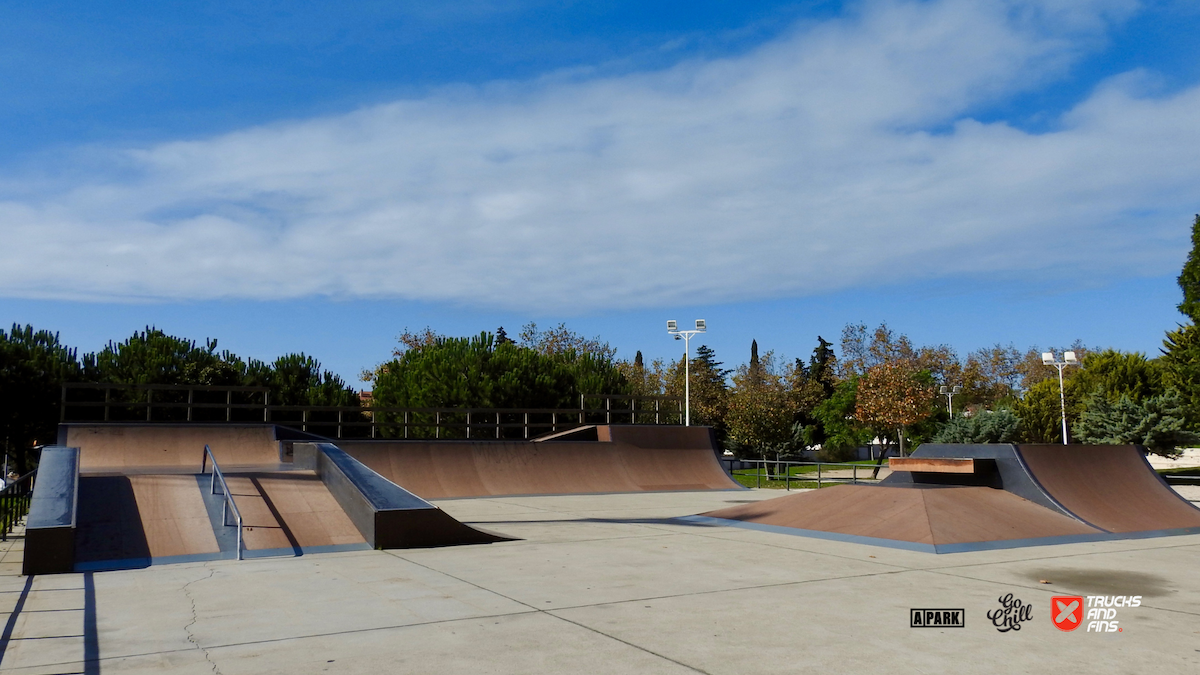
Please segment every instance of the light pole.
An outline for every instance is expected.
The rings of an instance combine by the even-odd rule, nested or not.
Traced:
[[[953,418],[953,406],[952,402],[953,396],[959,394],[962,388],[959,384],[952,387],[944,385],[940,387],[940,394],[947,396],[948,404],[949,416]]]
[[[1063,371],[1066,366],[1071,365],[1078,365],[1078,360],[1074,351],[1065,351],[1063,354],[1063,361],[1057,361],[1053,351],[1042,353],[1042,360],[1044,365],[1057,367],[1060,387],[1060,397],[1062,428],[1062,437],[1064,446],[1068,444],[1068,435],[1067,424],[1065,414],[1065,395],[1063,383]]]
[[[667,325],[668,333],[674,336],[676,340],[684,340],[685,346],[685,426],[690,426],[690,340],[694,335],[706,332],[706,323],[704,319],[696,319],[694,330],[679,330],[677,320],[668,320]]]

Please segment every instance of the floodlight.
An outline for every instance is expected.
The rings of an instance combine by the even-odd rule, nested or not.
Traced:
[[[957,394],[961,392],[962,388],[960,385],[955,385],[953,388],[952,392],[953,394]]]
[[[677,331],[677,320],[667,320],[667,327],[668,331]]]
[[[945,395],[950,393],[949,389],[947,386],[943,385],[941,386],[940,387],[939,392],[941,395]]]
[[[680,335],[676,334],[674,337],[675,340],[681,340],[684,338]]]
[[[701,331],[706,331],[706,323],[704,319],[697,319],[695,322],[696,330]]]
[[[1042,360],[1045,365],[1055,367],[1058,371],[1061,416],[1062,428],[1062,440],[1064,445],[1069,444],[1066,414],[1065,399],[1065,393],[1063,379],[1063,370],[1068,366],[1078,366],[1079,362],[1075,351],[1063,351],[1063,361],[1057,361],[1053,352],[1047,352],[1042,354]]]

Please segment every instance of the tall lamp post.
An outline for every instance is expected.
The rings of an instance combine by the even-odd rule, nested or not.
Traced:
[[[958,385],[951,387],[944,385],[940,387],[940,394],[947,396],[948,404],[949,416],[953,418],[953,406],[952,401],[953,397],[961,392],[962,387]]]
[[[706,332],[706,323],[704,319],[696,319],[694,330],[679,330],[677,320],[668,320],[667,325],[668,333],[674,336],[675,340],[684,340],[685,346],[685,426],[690,426],[690,340],[694,335]]]
[[[1060,387],[1060,398],[1062,429],[1062,437],[1064,446],[1068,444],[1068,435],[1067,424],[1065,414],[1065,395],[1063,381],[1063,371],[1066,366],[1079,364],[1077,357],[1074,351],[1064,351],[1062,361],[1057,361],[1053,351],[1042,353],[1042,360],[1044,365],[1057,367]]]

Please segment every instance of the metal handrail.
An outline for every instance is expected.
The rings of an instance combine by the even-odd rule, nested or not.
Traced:
[[[202,460],[202,473],[206,472],[206,462],[211,459],[212,465],[212,480],[210,484],[210,494],[216,494],[216,487],[218,480],[222,489],[224,498],[222,510],[222,526],[230,526],[227,522],[229,509],[232,509],[236,522],[237,529],[236,550],[236,560],[242,560],[243,520],[239,510],[234,501],[225,479],[209,447],[206,443],[204,447],[205,454]]]
[[[859,469],[872,472],[876,467],[872,464],[859,464],[847,462],[791,461],[787,460],[751,459],[742,459],[720,458],[722,462],[730,462],[731,467],[733,461],[754,465],[757,478],[757,486],[761,487],[762,478],[785,482],[786,490],[791,490],[791,481],[804,482],[816,482],[819,489],[825,482],[834,483],[848,483],[857,484],[861,482],[875,483],[878,479],[857,476]],[[792,466],[817,466],[816,480],[791,473]],[[851,478],[822,476],[824,466],[851,470]],[[769,469],[771,464],[786,466],[783,474],[772,474]],[[730,468],[731,475],[735,471]],[[884,463],[883,468],[888,467]]]
[[[579,408],[414,408],[368,405],[347,406],[271,405],[270,392],[266,388],[181,385],[124,385],[89,383],[64,383],[62,390],[60,422],[78,422],[109,422],[118,417],[125,421],[181,421],[224,422],[260,421],[309,431],[311,427],[340,438],[348,435],[375,438],[388,434],[404,438],[432,438],[503,439],[515,436],[527,439],[545,432],[556,432],[591,423],[615,423],[673,425],[683,422],[682,398],[673,396],[600,394],[580,395]],[[104,400],[71,401],[66,392],[87,389],[105,392]],[[124,390],[145,391],[142,401],[113,400],[111,393]],[[225,393],[225,401],[196,400],[198,393]],[[246,393],[259,402],[244,402]]]
[[[7,534],[28,512],[30,506],[33,489],[34,476],[37,472],[36,468],[6,485],[0,492],[0,540],[7,541]]]

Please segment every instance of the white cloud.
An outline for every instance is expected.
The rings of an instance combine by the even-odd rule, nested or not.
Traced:
[[[801,28],[744,56],[679,64],[670,70],[587,81],[556,79],[448,91],[332,117],[282,123],[206,139],[111,152],[98,166],[0,200],[0,293],[16,297],[106,299],[288,298],[319,294],[419,299],[531,310],[585,310],[807,294],[910,276],[982,275],[1080,277],[1163,273],[1178,264],[1180,213],[1191,213],[1200,197],[1200,86],[1157,98],[1139,94],[1147,74],[1127,73],[1104,84],[1048,133],[1032,134],[1002,122],[980,123],[970,116],[983,107],[1063,78],[1079,55],[1102,41],[1105,26],[1137,8],[1128,0],[870,1],[846,17]]]

